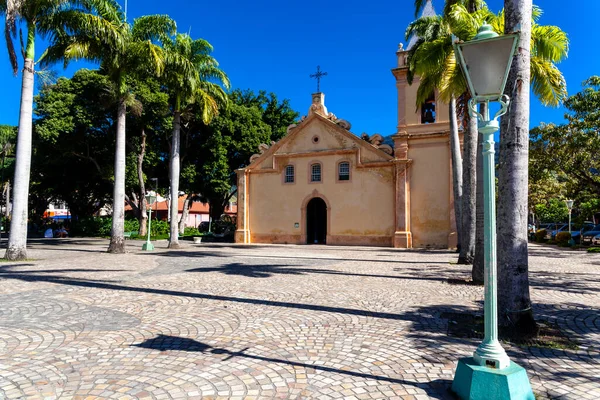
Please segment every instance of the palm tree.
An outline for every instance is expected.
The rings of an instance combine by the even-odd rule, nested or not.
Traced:
[[[435,88],[439,88],[443,101],[449,97],[447,92],[462,93],[466,88],[462,74],[458,69],[452,48],[450,35],[453,34],[464,40],[469,40],[475,35],[478,28],[484,21],[488,21],[498,33],[504,33],[504,13],[494,14],[487,10],[484,3],[478,3],[483,7],[475,12],[469,10],[464,4],[454,1],[451,7],[446,7],[444,17],[423,18],[412,23],[409,27],[408,34],[412,29],[421,39],[409,55],[409,68],[421,77],[421,85],[425,86],[422,90],[419,88],[417,104],[421,103]],[[531,73],[533,77],[532,90],[544,105],[557,106],[566,96],[566,85],[563,77],[555,64],[565,58],[568,51],[568,40],[565,33],[555,26],[543,26],[536,23],[541,14],[541,9],[534,7],[533,19],[532,56]],[[475,282],[483,278],[483,265],[481,257],[476,257],[472,274]],[[482,248],[477,247],[476,252],[482,254]],[[478,218],[482,219],[482,213],[477,211]],[[475,209],[473,203],[469,201],[469,207]]]
[[[210,54],[214,48],[205,40],[201,39],[193,40],[188,34],[178,34],[172,39],[164,43],[166,67],[163,79],[165,85],[170,94],[174,118],[173,123],[170,166],[170,235],[169,248],[179,248],[178,235],[179,231],[178,222],[178,209],[180,166],[180,136],[182,111],[190,104],[199,102],[202,112],[202,120],[206,125],[218,113],[219,107],[227,104],[227,96],[220,85],[229,88],[229,80],[226,74],[218,67],[218,63]]]
[[[539,7],[532,6],[530,67],[531,87],[533,93],[543,105],[557,107],[567,98],[567,89],[565,79],[556,65],[568,56],[569,42],[566,33],[556,26],[542,25],[537,24],[543,12]],[[503,221],[505,211],[509,214],[515,212],[516,208],[506,208],[514,206],[514,197],[509,193],[499,204],[497,217],[498,221],[498,265],[509,265],[511,261],[506,260],[511,258],[515,247],[508,238],[514,238],[507,227],[515,226]],[[474,280],[477,276],[483,283],[483,238],[478,235],[476,246],[476,257],[473,268]],[[505,32],[505,14],[502,10],[491,22],[496,32],[501,34]],[[478,193],[477,220],[478,232],[483,230],[483,193]],[[499,177],[503,176],[502,167],[507,159],[504,155],[504,149],[506,145],[502,132],[506,125],[502,125],[500,143],[501,160]],[[508,276],[499,281],[507,287],[515,288],[511,276]],[[505,325],[509,323],[508,315],[500,313],[501,323]],[[529,298],[528,287],[521,286],[519,290],[528,292],[522,298]],[[510,274],[514,272],[508,268],[501,270],[499,266],[499,272]],[[514,308],[514,304],[509,308],[503,306],[505,310],[524,309],[528,307]],[[499,183],[499,196],[506,196],[500,188],[505,186]],[[527,217],[525,217],[523,230],[527,228]],[[478,169],[478,182],[483,179]],[[507,124],[508,118],[502,118],[503,123]],[[530,143],[529,140],[520,143]],[[507,203],[509,197],[513,200]],[[525,258],[527,258],[525,246]],[[527,174],[520,177],[525,178]]]
[[[91,17],[95,11],[102,8],[109,0],[83,0],[79,1],[59,0],[1,0],[0,5],[0,14],[5,15],[5,35],[9,57],[14,74],[18,72],[19,64],[14,42],[18,34],[21,45],[20,52],[23,57],[21,99],[17,142],[13,199],[13,209],[9,241],[5,257],[11,260],[21,260],[26,258],[28,201],[32,143],[32,124],[35,65],[43,59],[47,53],[43,53],[39,60],[35,62],[35,44],[38,37],[49,41],[50,47],[66,35],[65,24],[75,19],[86,20],[91,27],[98,21]],[[63,54],[55,52],[54,61],[62,58]],[[23,27],[26,32],[23,36]]]
[[[447,1],[444,14],[440,16],[421,18],[409,25],[406,34],[407,38],[414,34],[420,38],[410,51],[408,59],[409,69],[409,83],[414,73],[420,76],[420,84],[417,94],[417,104],[422,104],[437,88],[441,100],[449,104],[450,108],[451,136],[451,146],[455,211],[460,241],[459,264],[472,264],[475,248],[476,163],[477,141],[477,121],[472,118],[465,118],[464,143],[462,166],[460,160],[460,144],[458,131],[456,99],[460,99],[459,108],[463,110],[463,116],[468,114],[464,112],[468,100],[465,81],[457,65],[452,45],[452,35],[459,31],[463,36],[472,34],[473,29],[467,30],[463,27],[474,21],[482,22],[492,14],[486,8],[478,9],[484,2],[475,0]],[[468,15],[451,13],[457,6]],[[421,0],[415,2],[416,8],[426,4]],[[457,18],[467,18],[466,22]]]
[[[114,0],[103,0],[105,4],[94,17],[99,23],[90,24],[87,18],[77,18],[68,24],[70,34],[61,36],[56,45],[49,48],[47,59],[52,60],[62,55],[66,66],[71,60],[84,59],[100,62],[100,68],[110,79],[113,85],[112,89],[118,103],[115,154],[112,231],[108,251],[112,253],[124,253],[125,159],[126,123],[127,108],[137,104],[127,85],[128,76],[157,76],[163,72],[165,63],[163,50],[159,43],[168,41],[176,29],[176,24],[170,17],[163,15],[153,15],[140,17],[131,25],[126,22],[120,7]],[[93,3],[101,0],[85,0]]]
[[[505,0],[505,31],[508,33],[519,30],[519,49],[513,60],[505,92],[511,99],[510,112],[501,120],[500,143],[500,151],[501,159],[498,179],[500,200],[498,210],[498,284],[501,289],[498,296],[499,324],[503,326],[512,326],[513,331],[521,335],[535,334],[537,329],[532,310],[529,291],[527,222],[528,214],[528,152],[529,136],[530,82],[536,87],[536,78],[531,82],[532,72],[535,64],[532,60],[536,49],[532,45],[532,0]]]

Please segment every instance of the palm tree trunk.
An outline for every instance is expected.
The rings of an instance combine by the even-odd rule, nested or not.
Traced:
[[[459,133],[457,120],[456,101],[455,97],[453,95],[449,103],[450,126],[450,137],[451,157],[453,177],[453,183],[454,205],[455,216],[457,236],[457,243],[460,250],[462,236],[462,172],[462,165],[460,143]]]
[[[528,335],[538,333],[532,310],[529,291],[527,223],[528,211],[528,165],[530,86],[530,47],[532,16],[532,0],[505,0],[505,32],[520,31],[519,46],[517,53],[513,58],[512,64],[505,91],[511,98],[512,103],[508,114],[502,119],[500,138],[499,198],[498,217],[498,314],[500,326],[508,327],[518,335]]]
[[[458,263],[461,264],[473,264],[475,250],[476,194],[476,164],[477,142],[478,131],[476,118],[469,118],[467,128],[464,135],[463,164],[463,182],[462,205],[462,240]]]
[[[174,113],[172,140],[171,152],[170,175],[171,180],[170,185],[171,196],[170,213],[170,235],[169,248],[180,248],[178,240],[178,235],[179,231],[178,226],[178,197],[179,187],[180,165],[180,125],[181,113],[177,109]]]
[[[13,204],[9,238],[5,258],[13,261],[27,259],[27,253],[26,247],[27,241],[28,201],[32,146],[32,125],[34,78],[34,40],[30,37],[28,41],[27,56],[25,60],[23,71],[18,135],[17,140],[14,181],[13,186]],[[31,26],[28,30],[31,36]]]
[[[148,218],[147,213],[145,197],[146,192],[143,171],[143,163],[145,155],[146,145],[146,136],[145,129],[142,129],[141,135],[142,141],[141,139],[140,153],[138,154],[137,167],[137,171],[139,184],[140,188],[139,201],[139,209],[140,213],[139,218],[139,230],[138,232],[139,236],[144,237],[147,235],[147,222]]]
[[[472,281],[477,284],[484,285],[484,206],[483,173],[482,137],[478,133],[476,164],[476,229],[475,252],[472,270]],[[480,112],[483,116],[485,104],[480,104]]]
[[[186,196],[186,197],[183,204],[182,214],[181,218],[179,222],[179,232],[182,236],[184,234],[187,220],[189,215],[189,212],[192,201],[191,201],[194,195],[191,193]]]
[[[124,227],[125,182],[125,170],[126,166],[125,159],[126,119],[126,108],[125,99],[121,97],[119,100],[117,122],[117,127],[115,151],[114,183],[113,198],[112,231],[108,252],[113,253],[125,253]]]

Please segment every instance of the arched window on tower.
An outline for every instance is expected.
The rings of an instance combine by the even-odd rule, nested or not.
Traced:
[[[436,110],[435,95],[433,92],[421,106],[421,124],[431,123],[435,123],[436,119]]]

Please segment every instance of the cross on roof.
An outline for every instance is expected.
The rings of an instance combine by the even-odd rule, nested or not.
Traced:
[[[320,66],[318,64],[316,73],[310,75],[310,78],[314,78],[317,79],[317,93],[320,93],[320,80],[322,77],[327,75],[327,72],[323,72],[320,70]]]

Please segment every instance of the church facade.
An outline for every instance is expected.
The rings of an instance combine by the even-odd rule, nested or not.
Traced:
[[[235,237],[236,243],[271,243],[381,246],[403,248],[453,248],[456,243],[449,136],[448,106],[437,101],[435,92],[419,109],[415,108],[418,78],[409,86],[407,80],[406,52],[400,47],[397,52],[398,64],[392,71],[396,81],[398,108],[398,121],[393,148],[383,143],[380,134],[365,140],[350,132],[350,122],[338,118],[326,109],[323,92],[313,94],[309,113],[296,125],[291,125],[286,136],[271,145],[261,145],[259,154],[253,156],[249,165],[238,171],[238,216]]]

